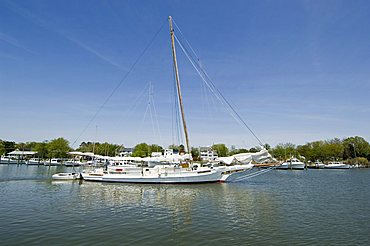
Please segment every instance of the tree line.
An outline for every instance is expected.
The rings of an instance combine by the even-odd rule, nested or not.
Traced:
[[[52,158],[67,158],[70,151],[93,152],[99,155],[113,156],[117,155],[123,146],[122,145],[112,144],[106,142],[104,143],[82,142],[78,148],[74,149],[70,146],[69,141],[63,138],[57,138],[49,141],[37,142],[15,143],[14,141],[10,141],[0,140],[0,156],[4,155],[17,149],[21,151],[33,151],[37,152],[36,156],[43,159]]]
[[[266,149],[278,160],[285,160],[293,156],[312,162],[318,161],[327,162],[336,160],[341,161],[346,161],[353,164],[369,165],[370,155],[370,144],[362,137],[356,136],[342,139],[336,138],[332,139],[309,142],[303,145],[297,145],[290,143],[281,143],[272,148],[267,143],[263,147]],[[0,156],[17,149],[22,150],[29,150],[37,152],[37,156],[41,158],[64,158],[68,157],[68,152],[75,150],[70,147],[68,140],[61,138],[57,138],[49,141],[37,142],[16,143],[13,141],[8,141],[0,140]],[[108,156],[116,156],[124,149],[124,145],[113,144],[106,142],[102,143],[96,142],[82,142],[76,151],[87,152],[92,152],[99,155]],[[243,148],[236,149],[234,148],[229,149],[225,144],[220,143],[212,145],[211,149],[217,152],[217,155],[221,157],[242,153],[258,152],[263,148],[255,147],[249,149]],[[132,156],[139,157],[144,157],[149,156],[154,152],[163,152],[164,148],[156,144],[139,143],[133,149]],[[179,152],[185,152],[184,145],[171,145],[167,147]],[[191,152],[194,160],[199,160],[200,155],[199,148],[192,148]]]
[[[299,145],[297,146],[291,143],[279,144],[269,152],[278,160],[283,160],[293,156],[312,162],[319,161],[325,162],[334,161],[345,161],[351,164],[358,164],[368,166],[370,158],[370,145],[364,138],[357,136],[353,137],[349,137],[344,139],[333,138],[335,139],[323,140],[309,142],[303,145]]]

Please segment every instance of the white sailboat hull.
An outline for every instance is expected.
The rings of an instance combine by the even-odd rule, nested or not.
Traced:
[[[81,173],[83,179],[89,181],[110,182],[133,183],[148,183],[171,184],[202,183],[219,182],[222,176],[222,172],[215,170],[211,170],[206,172],[202,171],[173,172],[152,174],[144,172],[142,173],[122,174],[116,173],[101,173],[97,172]]]

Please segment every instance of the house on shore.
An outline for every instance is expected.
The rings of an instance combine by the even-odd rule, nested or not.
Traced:
[[[210,147],[199,147],[200,159],[203,161],[212,161],[218,158],[218,155],[216,151],[215,151]]]

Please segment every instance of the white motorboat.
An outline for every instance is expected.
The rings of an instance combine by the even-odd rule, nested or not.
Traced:
[[[352,167],[348,164],[347,164],[340,162],[329,162],[326,166],[325,164],[325,169],[349,169]]]
[[[45,161],[44,164],[46,166],[59,166],[63,164],[63,160],[62,159],[54,158],[49,161]]]
[[[1,156],[0,159],[0,164],[18,164],[18,160],[12,158],[8,156]]]
[[[40,159],[36,158],[32,158],[26,161],[27,166],[28,165],[44,165],[44,161],[43,163]]]
[[[314,165],[317,169],[321,169],[325,168],[325,164],[319,161],[316,161],[314,164]]]
[[[79,161],[75,160],[66,160],[68,161],[64,162],[64,165],[67,167],[76,167],[82,165],[83,165],[83,163]]]
[[[299,159],[295,158],[291,158],[275,168],[279,169],[283,169],[286,170],[290,169],[299,170],[303,170],[305,167],[305,163],[301,162]]]
[[[316,169],[321,169],[325,168],[325,164],[319,161],[317,161],[315,162],[308,165],[307,164],[307,168]]]
[[[80,173],[58,173],[53,175],[52,174],[52,179],[55,180],[73,180],[80,179]]]

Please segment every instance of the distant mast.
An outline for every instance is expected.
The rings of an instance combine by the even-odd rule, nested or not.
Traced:
[[[177,86],[177,90],[179,101],[182,119],[182,123],[183,123],[186,145],[188,153],[190,153],[190,148],[188,135],[186,123],[185,119],[184,110],[182,99],[180,82],[178,70],[178,68],[176,56],[175,44],[174,31],[172,23],[172,18],[170,15],[168,19],[169,20],[170,32],[171,40],[172,52],[174,65],[175,71],[176,82]]]

